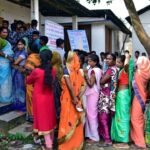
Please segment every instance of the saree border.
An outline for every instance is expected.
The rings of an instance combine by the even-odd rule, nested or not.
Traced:
[[[75,131],[76,127],[81,123],[83,123],[84,115],[85,115],[84,112],[78,120],[77,120],[75,124],[67,134],[58,139],[58,145],[60,145],[69,140],[72,136]]]
[[[54,131],[57,127],[56,125],[54,128],[48,131],[40,131],[37,129],[33,129],[33,132],[38,134],[39,135],[46,135]]]

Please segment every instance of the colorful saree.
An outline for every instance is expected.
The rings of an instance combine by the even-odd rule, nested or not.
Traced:
[[[60,120],[58,137],[58,141],[59,147],[58,145],[58,150],[81,150],[83,146],[84,137],[83,130],[83,113],[80,113],[76,111],[75,107],[72,102],[72,98],[71,96],[65,80],[65,76],[63,76],[62,81],[62,86],[61,103],[61,107]],[[67,61],[67,68],[69,73],[68,77],[69,77],[74,90],[74,92],[76,96],[79,95],[80,90],[83,84],[84,84],[84,80],[79,70],[80,67],[79,60],[78,56],[74,53],[73,52],[69,52]],[[72,57],[69,58],[69,55],[70,56]]]
[[[129,142],[130,124],[130,114],[131,100],[130,77],[128,76],[133,76],[134,64],[133,66],[134,62],[133,59],[131,59],[129,65],[128,72],[127,74],[123,68],[119,73],[118,79],[119,83],[123,81],[120,80],[125,80],[124,73],[128,80],[128,84],[129,88],[128,89],[124,89],[117,92],[116,99],[116,109],[115,116],[113,117],[111,129],[111,136],[112,140],[119,142],[121,142],[125,143]],[[118,86],[120,86],[119,84]]]
[[[26,87],[26,102],[27,116],[27,120],[33,120],[33,116],[32,103],[32,97],[33,89],[33,85],[29,84],[27,84]],[[27,59],[25,63],[25,68],[31,70],[36,69],[34,68],[39,67],[41,62],[40,63],[40,59],[39,54],[33,53],[31,54],[27,57]]]
[[[145,112],[145,141],[147,146],[150,147],[150,101],[148,105],[147,103],[147,108]]]
[[[105,143],[109,143],[111,142],[110,131],[111,124],[112,118],[114,114],[115,110],[115,99],[113,97],[113,93],[114,95],[116,91],[117,73],[117,68],[114,66],[108,68],[104,75],[106,74],[110,75],[110,78],[101,89],[100,91],[100,95],[98,103],[98,108],[99,116],[98,114],[99,124],[99,129],[100,137],[101,135],[105,142]]]
[[[7,103],[12,102],[12,80],[11,69],[11,65],[9,60],[3,57],[0,57],[0,103]],[[14,55],[13,54],[12,48],[9,42],[5,40],[0,38],[0,50],[1,50],[6,54],[10,56]]]
[[[133,86],[135,94],[132,105],[131,112],[131,138],[134,142],[136,146],[144,148],[146,148],[146,146],[144,136],[144,114],[143,112],[145,108],[145,104],[147,99],[147,90],[146,90],[148,82],[150,78],[150,62],[147,57],[141,56],[143,57],[139,57],[137,61],[137,68],[134,79]]]

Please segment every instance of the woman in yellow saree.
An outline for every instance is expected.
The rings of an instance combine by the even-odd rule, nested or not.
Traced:
[[[70,51],[67,58],[66,67],[64,70],[64,74],[62,80],[62,86],[61,103],[61,107],[60,120],[58,137],[58,141],[59,147],[58,145],[58,150],[78,150],[82,149],[83,145],[84,138],[83,129],[83,117],[84,113],[83,112],[79,112],[77,111],[75,106],[79,103],[81,96],[82,98],[83,92],[81,92],[81,87],[84,92],[82,86],[84,86],[84,79],[81,74],[79,70],[80,69],[80,65],[78,56],[73,52]]]

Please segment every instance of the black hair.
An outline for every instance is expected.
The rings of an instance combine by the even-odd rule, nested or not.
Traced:
[[[73,52],[78,53],[76,54],[80,53],[80,50],[79,49],[74,49]],[[57,43],[56,42],[56,44],[57,44]]]
[[[19,20],[17,22],[16,20],[16,25],[20,24],[21,25],[25,24],[24,23],[23,21]]]
[[[52,75],[52,64],[51,66],[52,52],[49,50],[45,50],[41,52],[40,53],[41,65],[41,69],[45,70],[44,71],[44,85],[48,86],[51,90],[53,83],[54,79]]]
[[[91,51],[90,50],[89,55],[95,54],[96,56],[96,52],[95,51]]]
[[[112,56],[114,62],[115,60],[116,62],[116,55],[113,53],[108,53],[107,56],[110,55]]]
[[[91,60],[95,62],[97,67],[101,68],[100,64],[99,63],[99,58],[96,54],[92,54],[88,56]]]
[[[125,55],[119,55],[121,56],[116,57],[120,59],[123,64],[124,64],[126,58]]]
[[[38,22],[38,21],[34,19],[31,21],[31,26],[34,27],[32,26],[37,26]]]
[[[2,23],[7,23],[5,24],[9,25],[9,21],[7,20],[3,20]]]
[[[41,40],[46,44],[48,43],[48,37],[46,36],[41,36],[40,39]]]
[[[111,54],[108,52],[106,52],[105,55],[107,58],[107,55]]]
[[[115,52],[116,57],[120,56],[119,55],[119,53],[117,52]]]
[[[59,47],[64,43],[64,40],[60,38],[56,40],[56,44],[58,48]]]
[[[105,53],[103,52],[100,53],[101,57],[103,54],[105,57]]]
[[[68,57],[68,52],[65,52],[64,57],[66,61]]]
[[[38,31],[34,31],[33,30],[32,35],[34,34],[39,36],[40,34],[40,32]]]
[[[88,56],[88,53],[86,51],[82,51],[82,53],[84,56]]]
[[[142,56],[146,56],[146,53],[144,52],[142,52]]]
[[[81,63],[80,65],[81,69],[84,63],[84,60],[85,58],[83,54],[78,55],[79,58]]]
[[[135,54],[136,52],[139,56],[140,52],[139,51],[135,51]]]
[[[129,53],[128,54],[130,53],[129,50],[125,50],[124,54],[125,53]]]
[[[5,28],[8,32],[8,28],[4,27],[0,27],[0,32],[2,32]]]
[[[17,42],[17,45],[20,41],[23,45],[26,45],[26,43],[24,39],[19,39]]]
[[[15,31],[16,29],[16,23],[12,23],[11,26],[11,31]]]

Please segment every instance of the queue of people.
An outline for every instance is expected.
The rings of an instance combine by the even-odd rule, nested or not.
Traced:
[[[48,41],[48,37],[40,35],[40,32],[36,30],[37,21],[33,20],[31,26],[27,32],[22,32],[20,24],[16,21],[14,32],[9,31],[6,26],[0,27],[0,103],[5,103],[12,102],[11,106],[13,110],[22,111],[27,111],[27,121],[33,122],[34,138],[35,142],[39,135],[44,137],[45,145],[43,148],[48,150],[53,149],[54,135],[55,129],[58,129],[58,150],[71,150],[82,149],[85,141],[89,144],[98,144],[99,147],[107,147],[112,146],[119,148],[129,148],[128,142],[133,141],[136,148],[140,148],[145,149],[150,143],[150,104],[148,99],[150,95],[149,87],[150,73],[150,60],[144,55],[137,58],[136,63],[127,51],[121,55],[110,53],[101,53],[101,61],[93,50],[89,53],[78,50],[64,52],[64,40],[60,39],[56,39],[57,48],[55,51],[51,51],[47,45]],[[103,144],[99,144],[100,139],[104,141]],[[17,39],[10,40],[12,35]]]

